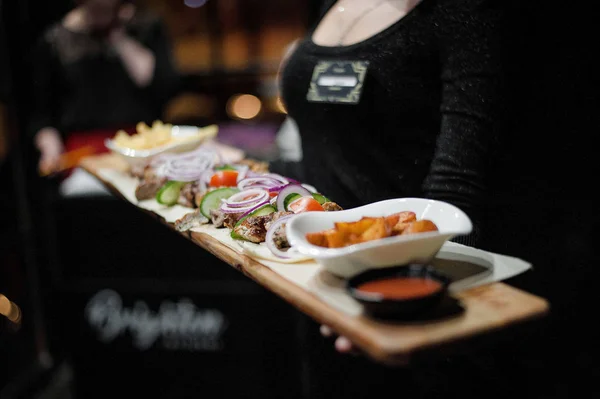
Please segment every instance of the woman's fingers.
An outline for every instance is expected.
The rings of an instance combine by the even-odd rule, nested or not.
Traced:
[[[355,349],[353,345],[350,340],[343,336],[339,336],[336,340],[335,343],[335,347],[338,352],[346,354],[356,354]]]
[[[39,170],[43,175],[47,175],[52,173],[58,169],[60,165],[60,155],[56,154],[51,154],[49,155],[42,155],[39,162]]]
[[[321,325],[320,327],[320,331],[321,335],[328,338],[332,336],[333,334],[332,330],[327,326],[325,325]]]
[[[359,352],[352,343],[349,339],[343,336],[337,336],[329,326],[325,325],[320,325],[320,331],[321,335],[326,338],[336,337],[334,345],[335,349],[339,352],[345,354],[350,354],[357,355]]]

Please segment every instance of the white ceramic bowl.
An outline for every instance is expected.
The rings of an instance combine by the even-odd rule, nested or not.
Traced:
[[[328,271],[340,277],[348,278],[369,269],[395,266],[415,262],[426,262],[432,259],[446,241],[456,236],[469,234],[472,230],[472,222],[462,210],[446,202],[420,198],[400,198],[382,201],[351,209],[334,212],[309,212],[298,214],[286,224],[286,234],[291,245],[303,254],[312,257]],[[429,219],[437,225],[439,231],[384,238],[340,248],[325,248],[311,244],[306,239],[306,234],[333,228],[335,222],[344,222],[359,221],[363,216],[378,217],[386,216],[403,211],[413,211],[418,219]]]
[[[118,146],[112,139],[105,139],[105,146],[111,151],[119,155],[127,161],[132,166],[141,164],[146,162],[151,158],[157,155],[165,153],[177,153],[191,151],[195,149],[201,144],[211,137],[201,133],[202,128],[194,126],[177,125],[172,128],[171,136],[175,138],[182,138],[193,137],[189,139],[179,142],[174,142],[162,146],[158,146],[151,149],[136,149]]]

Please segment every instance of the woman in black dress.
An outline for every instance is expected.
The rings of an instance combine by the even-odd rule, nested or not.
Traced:
[[[458,238],[465,244],[479,246],[483,242],[486,209],[493,196],[491,180],[505,122],[506,102],[501,35],[503,12],[499,3],[491,0],[334,0],[325,1],[320,20],[303,40],[297,42],[286,59],[281,74],[281,89],[289,117],[296,122],[302,143],[301,179],[309,182],[346,209],[384,199],[399,197],[425,197],[449,202],[463,209],[472,219],[475,228],[471,236]],[[343,338],[337,341],[338,349],[345,351],[352,346]]]
[[[503,83],[498,32],[501,12],[490,0],[375,0],[369,1],[341,0],[326,2],[322,18],[303,40],[297,43],[282,71],[282,94],[289,116],[297,123],[302,141],[304,178],[344,207],[348,208],[387,198],[417,196],[447,201],[463,209],[474,220],[475,230],[469,242],[475,244],[481,230],[495,146],[501,135],[504,107]]]

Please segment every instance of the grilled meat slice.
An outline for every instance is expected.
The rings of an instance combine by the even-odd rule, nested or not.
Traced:
[[[187,183],[181,188],[180,195],[177,203],[183,206],[193,208],[194,206],[194,201],[195,193],[193,187],[193,186],[197,184],[198,183]]]
[[[240,236],[244,239],[248,241],[256,243],[260,243],[265,241],[266,233],[266,225],[272,218],[273,213],[268,215],[260,216],[254,216],[246,218],[240,225],[234,227],[234,232]]]
[[[217,209],[212,209],[214,210],[210,210],[211,221],[215,228],[220,228],[224,227],[224,223],[226,214],[223,212]]]
[[[322,205],[323,209],[326,211],[340,211],[344,209],[336,203],[334,202],[324,202]]]
[[[273,233],[273,239],[276,246],[280,249],[290,248],[290,245],[288,241],[285,230],[285,222]],[[267,216],[271,216],[271,220],[267,221],[265,225],[267,231],[274,222],[282,217],[289,215],[293,215],[293,212],[285,211],[279,211]]]
[[[226,227],[232,229],[239,220],[242,217],[243,213],[225,213],[219,210],[220,209],[210,210],[212,224],[217,228]]]
[[[238,162],[238,163],[243,165],[247,165],[251,171],[258,173],[269,173],[269,168],[268,170],[269,165],[267,162],[259,161],[251,159],[245,159]]]
[[[199,209],[189,213],[185,215],[180,219],[175,222],[175,228],[177,231],[184,232],[196,227],[198,227],[209,222],[209,219],[204,216]]]
[[[227,213],[225,216],[224,225],[226,228],[233,229],[235,225],[241,218],[243,214],[244,213],[236,213],[230,214],[232,213]]]
[[[195,195],[194,198],[194,202],[196,206],[196,207],[200,208],[201,203],[203,198],[206,193],[207,192],[202,192],[198,191]]]
[[[140,201],[154,198],[162,186],[167,182],[167,178],[160,178],[156,177],[151,179],[145,179],[140,182],[136,188],[135,194],[136,198]]]
[[[200,205],[202,198],[204,194],[202,191],[200,184],[196,181],[192,186],[191,188],[192,192],[192,201],[195,206],[196,207],[200,207]]]
[[[147,166],[146,166],[144,170],[143,177],[145,179],[151,179],[159,177],[159,175],[157,174],[155,169],[149,165]]]
[[[139,164],[131,166],[130,170],[130,174],[134,177],[141,179],[145,178],[144,177],[144,173],[145,171],[147,166],[143,164]]]
[[[285,223],[284,223],[275,230],[273,234],[273,241],[275,245],[276,245],[278,249],[282,249],[290,248],[291,246],[288,241],[285,228]]]
[[[293,212],[287,211],[278,211],[274,213],[273,213],[267,216],[271,216],[271,218],[268,222],[267,221],[265,226],[267,230],[270,228],[271,224],[280,218],[284,216],[291,215],[293,215]]]

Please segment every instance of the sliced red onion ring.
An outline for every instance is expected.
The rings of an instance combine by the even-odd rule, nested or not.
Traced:
[[[290,183],[288,179],[287,178],[275,173],[266,173],[262,176],[265,177],[271,178],[279,182],[279,185],[286,185]]]
[[[280,185],[273,187],[269,188],[269,192],[278,192],[280,191],[288,185],[289,184],[283,184],[285,185]]]
[[[255,172],[249,169],[247,173],[246,172],[246,176],[247,178],[256,177],[260,177],[264,175],[264,173]]]
[[[215,151],[203,149],[202,151],[196,150],[190,153],[178,154],[171,154],[167,157],[163,157],[160,162],[165,162],[161,167],[161,173],[170,180],[181,181],[187,182],[200,180],[205,172],[210,169],[215,165],[216,155]]]
[[[246,216],[253,211],[264,205],[269,204],[268,200],[257,203],[251,204],[247,206],[243,207],[232,207],[228,205],[225,203],[221,205],[220,210],[225,213],[241,213],[243,212],[242,218]]]
[[[295,184],[289,184],[282,189],[279,193],[277,197],[277,207],[278,211],[285,211],[284,203],[285,199],[292,194],[297,194],[303,197],[306,196],[312,196],[310,191],[301,185]]]
[[[249,206],[269,199],[269,194],[266,190],[262,189],[250,189],[237,193],[225,200],[223,200],[226,205],[232,208],[248,207]]]
[[[246,176],[249,171],[249,167],[246,165],[235,165],[234,168],[238,171],[238,175],[237,180],[238,183],[246,178]]]
[[[202,192],[206,191],[208,189],[210,182],[210,180],[214,173],[214,169],[210,168],[203,172],[198,181],[200,185],[201,191]]]
[[[318,190],[314,187],[312,185],[306,184],[301,184],[302,186],[312,193],[318,193]]]
[[[238,188],[241,192],[249,188],[258,188],[256,187],[265,188],[270,188],[275,187],[282,184],[279,181],[269,177],[259,176],[261,177],[252,177],[246,178],[238,182]]]
[[[287,215],[281,217],[271,224],[271,225],[267,231],[266,234],[265,242],[269,250],[276,256],[280,258],[286,259],[290,259],[292,257],[290,252],[291,248],[286,251],[279,249],[276,245],[274,241],[274,235],[278,228],[281,227],[283,228],[283,224],[289,221],[291,217],[296,215]]]

